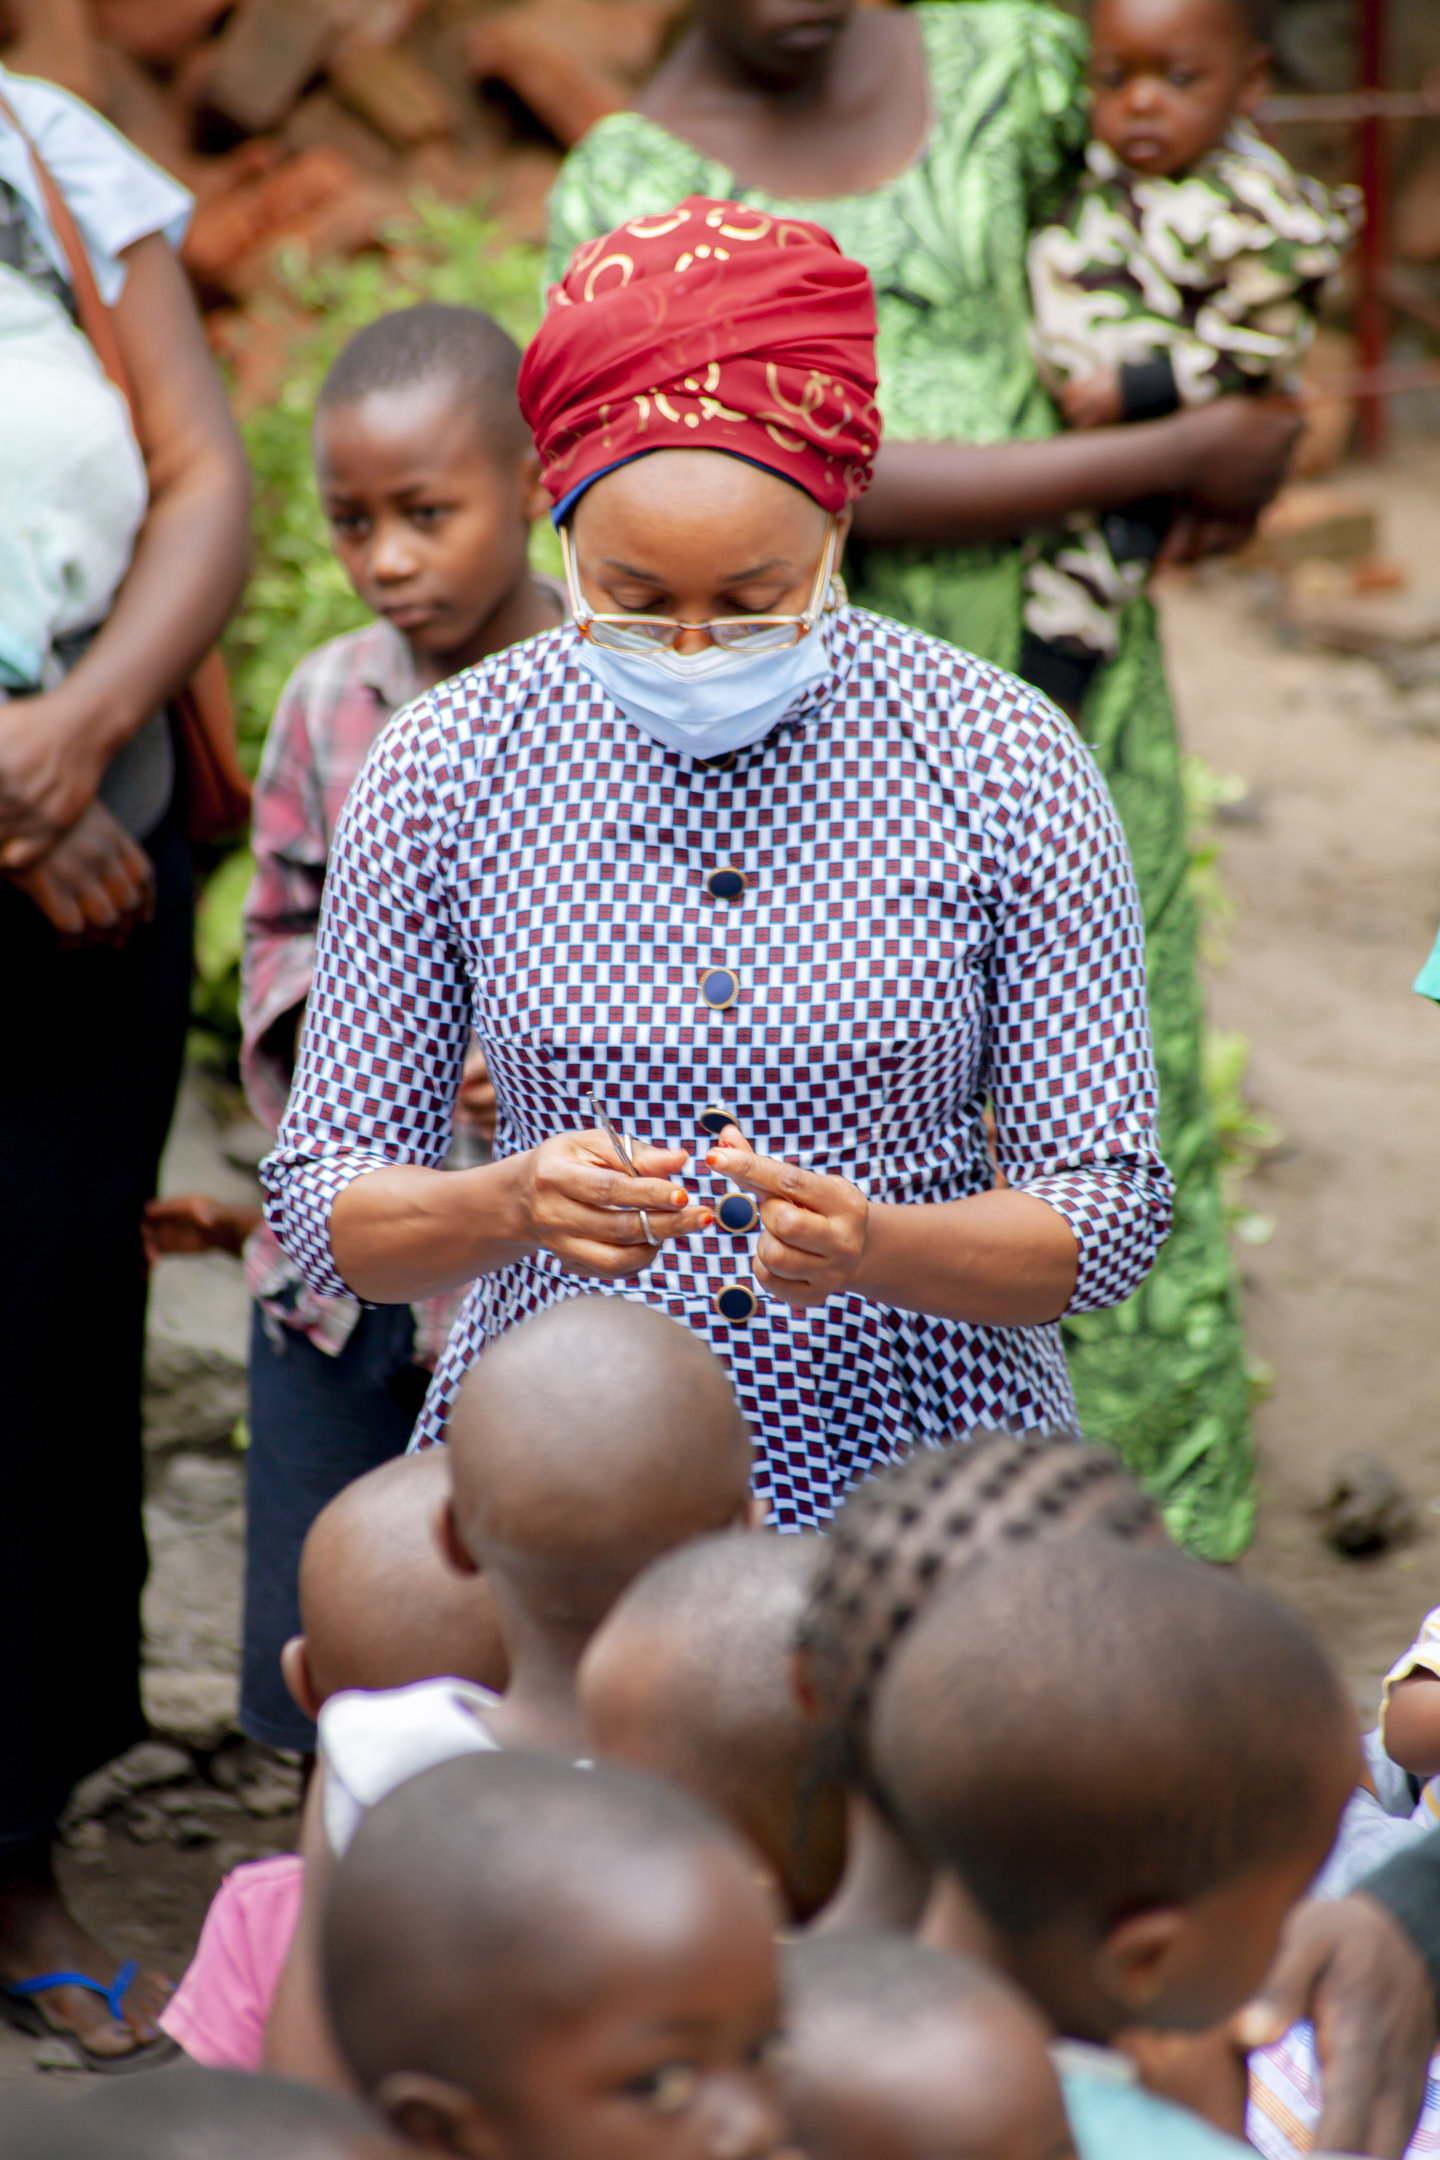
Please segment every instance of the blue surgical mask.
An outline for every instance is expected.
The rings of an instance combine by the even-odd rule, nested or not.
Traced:
[[[823,627],[819,625],[789,647],[750,654],[711,645],[691,656],[661,647],[652,654],[629,654],[577,638],[577,658],[629,720],[667,748],[697,759],[711,759],[746,748],[761,740],[809,688],[824,677],[831,665]]]

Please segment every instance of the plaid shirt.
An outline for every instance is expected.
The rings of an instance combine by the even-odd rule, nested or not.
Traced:
[[[421,687],[407,641],[387,621],[379,620],[317,648],[302,661],[283,691],[269,732],[254,796],[251,845],[257,867],[244,910],[241,1073],[250,1108],[269,1132],[277,1131],[288,1097],[296,1018],[310,991],[327,857],[344,802],[376,737],[394,712],[417,696]],[[313,1292],[266,1225],[252,1233],[245,1250],[247,1283],[272,1332],[281,1326],[297,1330],[330,1355],[341,1352],[362,1309],[355,1300]]]
[[[345,801],[378,734],[393,714],[421,694],[410,646],[384,619],[330,641],[305,657],[285,687],[270,728],[254,793],[251,842],[256,868],[244,911],[241,1074],[250,1108],[267,1130],[277,1132],[288,1099],[296,1020],[310,992],[328,854]],[[302,1333],[329,1355],[341,1352],[360,1315],[357,1300],[316,1293],[263,1224],[245,1246],[247,1284],[272,1333],[282,1326]],[[461,1293],[446,1293],[416,1306],[415,1361],[432,1369],[445,1345]],[[452,1166],[467,1167],[478,1143],[458,1132]],[[536,580],[568,614],[564,586],[539,573]]]

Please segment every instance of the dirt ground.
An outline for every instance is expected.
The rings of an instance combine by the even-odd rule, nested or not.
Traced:
[[[1239,1243],[1251,1344],[1272,1378],[1259,1414],[1261,1518],[1247,1569],[1294,1601],[1319,1629],[1366,1710],[1374,1707],[1380,1675],[1440,1593],[1440,1340],[1433,1227],[1440,1219],[1440,1014],[1409,988],[1440,921],[1440,442],[1409,442],[1383,466],[1342,476],[1380,511],[1382,551],[1410,572],[1405,601],[1436,606],[1436,642],[1398,668],[1297,643],[1276,628],[1273,585],[1252,572],[1223,568],[1168,585],[1160,597],[1185,746],[1246,785],[1221,822],[1222,873],[1234,910],[1225,959],[1210,975],[1212,1017],[1252,1043],[1248,1096],[1279,1130],[1241,1194],[1264,1243]],[[98,1846],[64,1855],[66,1881],[79,1912],[120,1950],[180,1972],[222,1869],[246,1853],[285,1849],[295,1818],[254,1821],[214,1792],[198,1810],[213,1817],[214,1842],[188,1851],[163,1838],[139,1843],[112,1817]],[[151,1657],[233,1673],[240,1545],[238,1463],[180,1456],[159,1480],[149,1621],[165,1646]],[[1420,1527],[1413,1541],[1371,1561],[1342,1560],[1325,1545],[1314,1513],[1338,1460],[1357,1451],[1381,1457],[1411,1497]],[[172,1154],[168,1188],[217,1189],[190,1103]],[[0,2083],[33,2076],[34,2044],[0,2031]]]
[[[1166,588],[1160,604],[1185,745],[1248,787],[1222,827],[1222,875],[1235,909],[1225,962],[1210,973],[1211,1018],[1251,1040],[1249,1098],[1279,1126],[1279,1140],[1245,1184],[1245,1202],[1275,1226],[1267,1243],[1238,1245],[1251,1343],[1273,1378],[1256,1420],[1261,1474],[1260,1526],[1246,1568],[1292,1600],[1319,1630],[1366,1709],[1376,1704],[1379,1679],[1440,1593],[1440,1327],[1434,1240],[1440,1213],[1440,1012],[1410,989],[1440,923],[1440,667],[1440,645],[1400,657],[1398,681],[1396,667],[1285,642],[1263,609],[1265,581],[1227,568]],[[1440,443],[1411,440],[1380,469],[1358,467],[1341,478],[1378,507],[1381,552],[1409,572],[1405,607],[1440,606]],[[1414,1541],[1372,1561],[1343,1560],[1325,1546],[1313,1515],[1339,1459],[1357,1451],[1381,1457],[1412,1498],[1421,1528]]]

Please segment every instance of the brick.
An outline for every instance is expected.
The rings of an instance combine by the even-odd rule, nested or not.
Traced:
[[[1261,559],[1282,567],[1316,559],[1334,563],[1355,562],[1375,555],[1378,520],[1373,502],[1363,494],[1346,489],[1308,485],[1289,485],[1283,490],[1261,515],[1254,545]]]
[[[345,33],[371,39],[382,44],[393,45],[409,35],[426,11],[428,0],[331,0],[337,20]]]
[[[229,0],[90,0],[90,14],[101,37],[136,61],[162,68],[170,68],[192,47],[208,35],[227,5]]]
[[[357,173],[348,187],[305,206],[265,233],[255,247],[230,268],[229,288],[243,301],[276,291],[275,258],[277,248],[298,249],[312,260],[333,256],[350,257],[379,245],[385,229],[404,216],[409,204],[402,189]]]
[[[572,147],[595,123],[627,104],[627,86],[622,72],[595,36],[594,9],[539,0],[537,4],[514,7],[479,22],[466,40],[466,59],[477,81],[498,80],[507,86],[563,146]]]
[[[294,109],[284,125],[283,140],[291,152],[325,146],[338,151],[362,170],[383,178],[393,176],[399,164],[394,150],[356,114],[343,105],[329,88],[310,92]]]
[[[240,263],[262,244],[268,244],[328,202],[361,183],[362,175],[340,152],[320,146],[261,171],[238,170],[227,187],[199,204],[182,249],[182,260],[201,286],[236,293],[234,275]]]
[[[217,42],[206,90],[207,103],[250,133],[268,130],[286,115],[334,42],[337,27],[331,9],[321,0],[242,0]]]
[[[368,36],[348,36],[331,57],[328,71],[331,85],[340,99],[398,150],[449,136],[454,130],[454,113],[447,92],[431,71],[411,55]]]

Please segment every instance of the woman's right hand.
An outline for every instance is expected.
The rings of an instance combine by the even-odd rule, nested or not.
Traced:
[[[1273,497],[1284,480],[1291,451],[1303,425],[1300,409],[1292,400],[1231,394],[1177,416],[1167,424],[1183,432],[1181,510],[1197,527],[1212,521],[1230,526],[1248,524]]]
[[[518,1159],[518,1242],[554,1253],[571,1272],[613,1281],[639,1274],[657,1258],[661,1247],[648,1241],[638,1211],[643,1210],[654,1234],[661,1241],[690,1235],[713,1223],[713,1211],[691,1202],[683,1186],[671,1182],[690,1162],[685,1150],[635,1145],[634,1159],[640,1178],[630,1178],[616,1166],[610,1144],[599,1130],[556,1135]]]
[[[121,947],[137,924],[151,920],[155,910],[155,879],[151,859],[99,802],[92,802],[72,827],[40,859],[24,869],[4,871],[10,882],[26,893],[57,930],[62,946],[69,950],[101,943]]]

